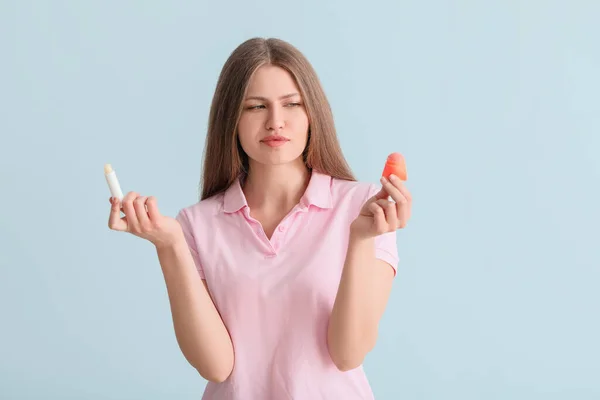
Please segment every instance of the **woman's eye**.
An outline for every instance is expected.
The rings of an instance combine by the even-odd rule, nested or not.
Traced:
[[[261,104],[259,105],[252,105],[247,107],[247,110],[255,110],[266,109],[266,106]],[[295,102],[293,103],[289,103],[285,104],[285,107],[298,107],[302,105],[303,104]]]

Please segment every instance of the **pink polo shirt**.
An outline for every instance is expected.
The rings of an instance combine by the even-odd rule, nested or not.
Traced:
[[[177,217],[182,226],[199,274],[205,280],[232,339],[235,358],[232,374],[224,383],[209,382],[203,395],[204,400],[361,400],[374,399],[362,366],[347,372],[339,371],[330,358],[327,345],[327,327],[344,264],[350,225],[367,199],[380,189],[376,185],[333,179],[327,175],[313,172],[308,186],[300,202],[281,222],[269,241],[258,221],[252,218],[239,181],[222,193],[181,210]],[[395,231],[376,237],[376,257],[389,263],[396,270],[398,259]]]

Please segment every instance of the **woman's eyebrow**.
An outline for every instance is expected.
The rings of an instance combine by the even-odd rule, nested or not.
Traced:
[[[268,99],[264,97],[260,96],[250,96],[245,99],[246,100],[253,100],[268,101]],[[279,100],[287,99],[299,95],[298,93],[292,93],[279,97]]]

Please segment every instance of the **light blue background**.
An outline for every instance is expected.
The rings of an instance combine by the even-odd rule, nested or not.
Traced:
[[[386,155],[393,150],[406,154],[415,213],[409,227],[398,235],[401,265],[376,348],[364,363],[377,399],[578,400],[600,399],[600,247],[599,243],[600,113],[600,5],[594,1],[465,1],[313,2],[31,1],[0,1],[0,176],[2,187],[0,201],[0,399],[199,399],[205,383],[185,361],[175,341],[165,286],[153,247],[143,240],[107,229],[109,193],[102,172],[103,163],[113,163],[124,189],[157,196],[163,212],[170,215],[196,201],[208,111],[219,70],[232,49],[252,36],[275,36],[290,41],[308,56],[318,72],[332,105],[345,154],[360,179],[377,182]]]

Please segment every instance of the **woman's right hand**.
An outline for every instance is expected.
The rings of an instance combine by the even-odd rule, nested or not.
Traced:
[[[174,245],[179,240],[183,239],[183,232],[179,223],[176,219],[161,215],[158,209],[156,198],[152,196],[140,196],[138,193],[130,192],[125,195],[121,203],[117,198],[110,197],[111,208],[108,225],[110,229],[118,231],[127,232],[147,240],[154,244],[157,248]],[[121,210],[125,214],[124,218],[120,216]]]

